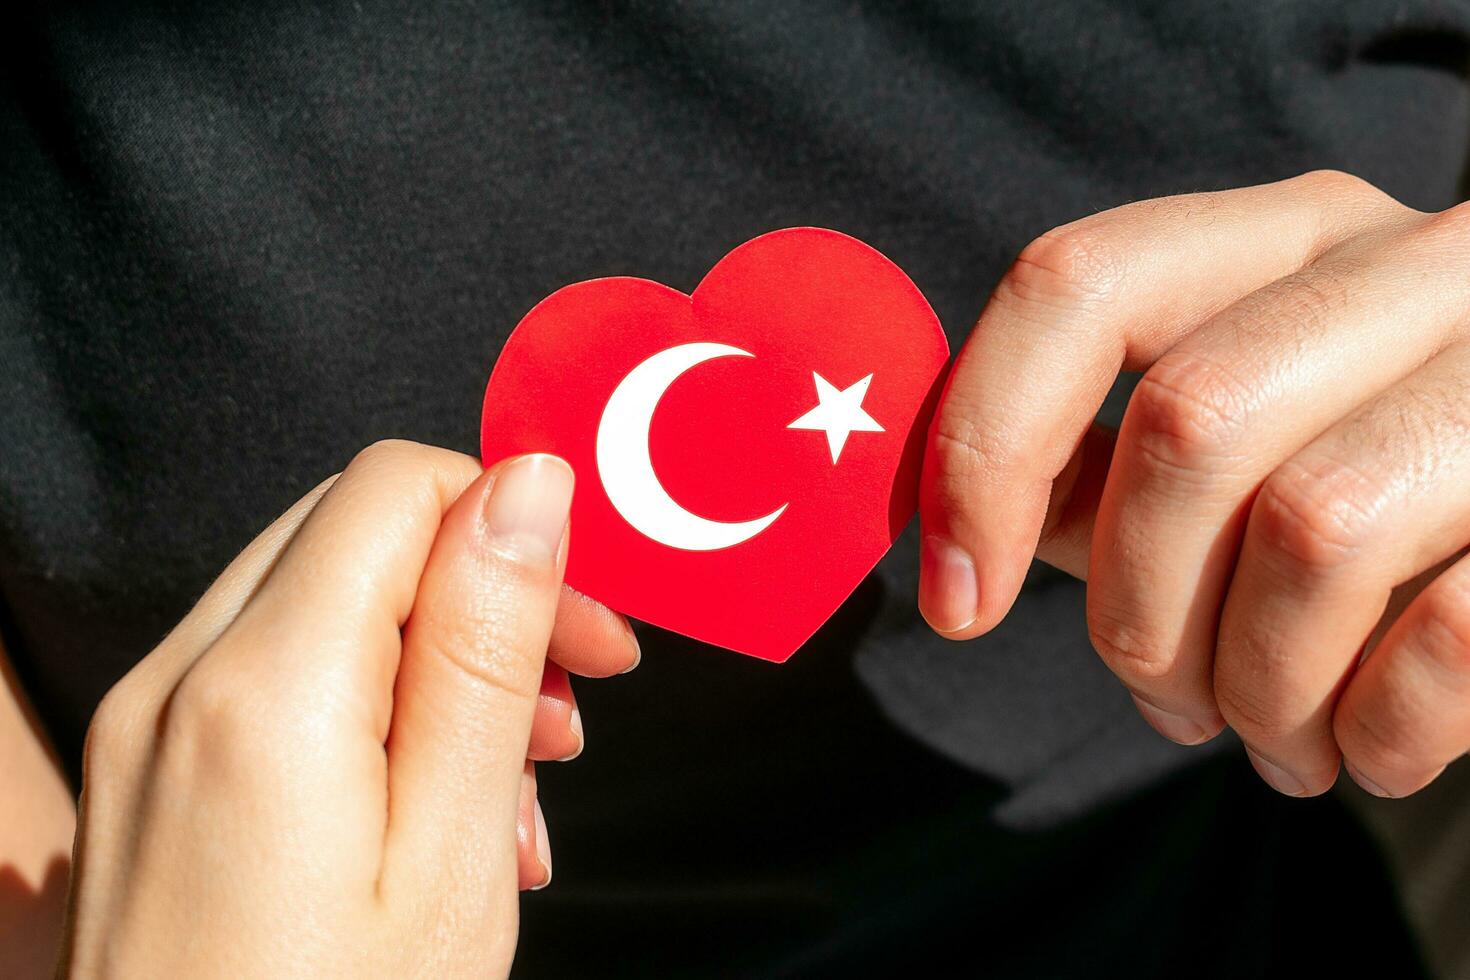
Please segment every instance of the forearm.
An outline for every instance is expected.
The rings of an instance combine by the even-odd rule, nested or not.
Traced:
[[[0,648],[0,915],[0,976],[22,980],[51,976],[62,923],[75,818],[75,803],[20,689],[4,651]]]

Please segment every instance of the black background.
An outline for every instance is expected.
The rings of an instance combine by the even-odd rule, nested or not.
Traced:
[[[1419,208],[1443,208],[1459,198],[1470,128],[1464,74],[1470,5],[1456,2],[1303,2],[557,3],[36,4],[13,9],[0,42],[0,616],[7,648],[74,775],[85,722],[103,691],[161,638],[227,560],[278,512],[370,441],[395,435],[473,452],[482,385],[506,332],[537,299],[569,281],[628,272],[688,290],[727,249],[764,230],[794,224],[830,225],[869,241],[901,265],[929,296],[957,347],[1012,255],[1049,226],[1132,199],[1258,182],[1327,166],[1358,173]],[[1369,847],[1332,800],[1303,804],[1270,798],[1225,745],[1201,756],[1152,736],[1086,647],[1078,586],[1044,570],[998,636],[957,647],[932,639],[913,612],[914,550],[906,539],[817,640],[781,670],[644,630],[645,663],[633,676],[579,687],[590,742],[586,757],[541,776],[557,866],[556,884],[526,903],[522,975],[887,975],[950,957],[986,976],[1259,975],[1308,955],[1361,967],[1380,954],[1409,976],[1412,962]]]

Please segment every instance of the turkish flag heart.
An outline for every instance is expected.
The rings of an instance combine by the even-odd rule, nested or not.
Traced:
[[[771,661],[784,661],[831,615],[886,552],[915,510],[923,440],[949,350],[937,318],[917,288],[894,263],[854,238],[820,228],[795,228],[765,234],[733,250],[712,269],[691,296],[638,278],[607,278],[566,286],[534,307],[511,334],[489,379],[482,419],[482,455],[486,462],[537,450],[566,458],[577,474],[566,579],[572,587],[623,613],[706,642]]]

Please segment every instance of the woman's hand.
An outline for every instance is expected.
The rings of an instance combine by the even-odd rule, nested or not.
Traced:
[[[626,622],[561,586],[573,473],[553,456],[516,457],[484,473],[470,457],[408,443],[384,443],[364,451],[342,474],[295,505],[241,554],[178,627],[106,697],[89,732],[65,966],[71,976],[503,976],[515,951],[518,889],[549,881],[550,861],[529,758],[566,757],[581,748],[564,674],[553,671],[542,695],[546,653],[575,671],[605,675],[630,668],[638,655]]]
[[[1028,247],[998,287],[958,360],[931,433],[922,493],[921,609],[940,634],[962,640],[990,630],[1011,607],[1033,554],[1088,581],[1088,622],[1093,642],[1156,729],[1180,743],[1204,742],[1228,724],[1242,737],[1261,776],[1283,793],[1312,796],[1333,785],[1341,758],[1359,783],[1379,796],[1411,794],[1470,747],[1470,561],[1454,562],[1470,542],[1470,204],[1437,214],[1416,213],[1346,174],[1317,173],[1267,186],[1143,202],[1086,218],[1046,234]],[[1089,425],[1120,369],[1144,371],[1116,437]]]

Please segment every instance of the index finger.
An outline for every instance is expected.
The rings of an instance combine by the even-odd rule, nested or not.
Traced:
[[[1054,482],[1068,465],[1120,370],[1146,368],[1199,324],[1248,293],[1300,269],[1361,224],[1365,216],[1341,203],[1361,196],[1361,181],[1325,172],[1235,191],[1193,194],[1128,205],[1062,226],[1028,245],[997,287],[954,367],[931,428],[921,485],[922,544],[919,606],[930,626],[948,638],[967,639],[990,630],[1010,609],[1037,549],[1048,510]],[[1085,542],[1063,534],[1055,551],[1038,556],[1069,571],[1086,568]],[[1095,510],[1095,499],[1070,504]],[[1096,492],[1099,481],[1081,482]]]

